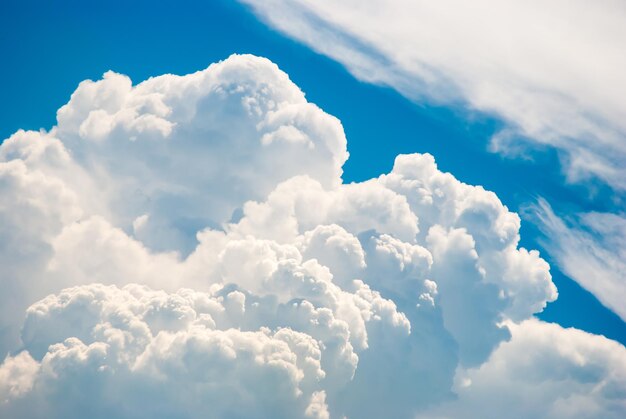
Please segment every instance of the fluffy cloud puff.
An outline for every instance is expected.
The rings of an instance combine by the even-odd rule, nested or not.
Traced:
[[[238,291],[211,294],[182,290],[175,294],[151,291],[139,286],[126,286],[123,290],[113,286],[92,285],[68,289],[56,296],[51,296],[34,305],[28,310],[23,332],[23,343],[29,352],[7,360],[3,369],[25,369],[21,363],[35,369],[17,374],[22,381],[9,385],[13,395],[25,393],[8,406],[11,414],[31,417],[33,403],[47,417],[64,417],[69,415],[105,417],[114,411],[116,417],[207,417],[289,417],[293,416],[327,417],[321,382],[326,378],[320,363],[320,344],[310,335],[285,328],[252,327],[253,331],[245,330],[248,323],[255,323],[253,307],[246,320],[246,296]]]
[[[459,371],[455,385],[459,399],[442,405],[418,416],[426,418],[447,418],[466,417],[468,412],[472,412],[472,417],[547,418],[622,418],[626,409],[626,349],[616,342],[575,329],[565,329],[557,325],[533,320],[528,320],[511,327],[513,337],[510,342],[502,344],[492,355],[489,361],[479,368]]]
[[[460,374],[490,371],[505,382],[507,370],[490,366],[499,359],[518,365],[508,349],[535,345],[517,331],[540,322],[523,323],[557,296],[547,265],[536,251],[518,248],[520,220],[489,191],[462,183],[438,169],[431,155],[399,155],[391,172],[363,183],[343,184],[340,169],[348,154],[340,122],[304,100],[304,95],[272,62],[252,56],[234,56],[201,72],[185,76],[162,75],[135,86],[124,76],[108,72],[101,81],[83,82],[58,114],[58,125],[48,132],[18,132],[0,146],[0,213],[2,276],[0,350],[9,353],[0,368],[0,411],[3,415],[35,417],[107,416],[126,417],[343,417],[409,417],[446,406],[475,387],[458,387]],[[624,349],[614,342],[609,350],[597,352],[597,377],[603,377],[613,361],[608,355]],[[580,363],[563,362],[574,390],[585,383]],[[611,397],[589,397],[601,410],[613,406]],[[596,338],[582,333],[577,345]],[[542,342],[547,352],[552,340]]]
[[[306,100],[303,93],[272,63],[265,59],[235,58],[183,77],[168,75],[152,78],[136,86],[124,75],[108,71],[100,81],[84,81],[78,87],[67,104],[57,111],[58,124],[48,135],[60,139],[74,161],[94,183],[81,187],[83,205],[99,212],[108,211],[107,217],[117,225],[128,228],[134,225],[143,242],[158,250],[193,249],[195,232],[209,225],[218,226],[247,200],[263,198],[279,182],[299,174],[313,176],[326,187],[338,185],[341,167],[347,158],[346,142],[340,122]],[[4,148],[5,159],[30,157],[47,161],[47,155],[33,156],[34,150],[23,150],[22,139],[28,133],[16,133]],[[66,172],[66,178],[77,174]],[[99,196],[93,197],[95,187]]]

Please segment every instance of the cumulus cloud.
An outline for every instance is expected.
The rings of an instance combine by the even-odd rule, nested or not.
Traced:
[[[458,371],[455,383],[458,399],[440,406],[418,416],[426,418],[447,418],[468,417],[467,412],[471,412],[470,417],[547,418],[621,418],[626,410],[626,348],[613,341],[575,329],[565,329],[557,325],[534,320],[528,320],[516,325],[511,325],[512,340],[502,344],[480,368]]]
[[[142,241],[156,250],[194,249],[196,231],[209,225],[217,226],[247,200],[263,198],[279,182],[298,174],[314,176],[327,188],[339,182],[342,166],[347,157],[346,142],[340,122],[305,100],[303,93],[272,63],[264,59],[233,59],[183,77],[168,75],[152,78],[136,86],[124,75],[108,72],[98,81],[84,81],[78,87],[67,104],[57,111],[58,124],[48,135],[62,139],[78,165],[93,177],[115,224],[127,229],[134,225]],[[8,140],[18,142],[21,133]]]
[[[202,71],[184,76],[163,75],[134,86],[126,76],[108,72],[102,80],[81,83],[49,132],[17,132],[0,146],[1,316],[0,350],[7,355],[0,367],[0,415],[11,417],[403,417],[455,408],[457,402],[481,399],[483,388],[512,380],[507,369],[491,366],[500,359],[512,368],[524,368],[513,354],[526,346],[547,352],[568,332],[553,332],[556,337],[535,342],[519,330],[552,328],[529,319],[557,297],[547,264],[536,251],[518,247],[520,218],[503,206],[495,194],[461,182],[438,169],[432,155],[399,155],[391,172],[365,182],[343,184],[340,169],[348,154],[340,122],[306,101],[303,93],[270,61],[252,56],[233,56]],[[624,375],[608,373],[624,349],[617,343],[604,340],[607,350],[594,350],[598,337],[573,331],[583,354],[594,352],[593,380],[608,380],[619,395]],[[564,352],[562,368],[531,379],[550,384],[567,369],[572,376],[567,388],[544,395],[546,405],[590,385],[584,362],[572,363]],[[599,412],[623,408],[607,393],[594,391],[580,400]],[[485,387],[458,387],[461,374],[474,375]],[[481,370],[493,371],[481,382]],[[516,391],[513,383],[500,391]]]
[[[116,417],[204,417],[208,415],[218,417],[328,417],[320,382],[326,377],[320,363],[320,344],[310,335],[287,328],[245,330],[245,295],[238,291],[209,294],[184,289],[175,294],[152,291],[140,286],[126,286],[123,290],[113,286],[93,285],[68,289],[56,296],[50,296],[29,308],[23,331],[24,346],[29,351],[7,359],[4,366],[11,373],[21,367],[22,381],[12,385],[13,394],[24,394],[9,406],[9,413],[31,417],[33,402],[47,417],[86,416],[106,417],[113,411]],[[252,308],[249,322],[256,322]]]
[[[532,208],[532,213],[544,235],[542,243],[566,274],[594,295],[605,305],[626,321],[626,308],[624,304],[626,300],[626,218],[622,215],[598,212],[580,213],[564,219],[555,214],[551,207],[544,199],[540,199]]]
[[[493,137],[491,149],[506,154],[517,154],[528,144],[553,146],[559,151],[569,180],[579,181],[594,176],[621,190],[626,188],[626,174],[623,163],[626,159],[626,108],[621,94],[626,88],[626,77],[621,69],[626,66],[626,56],[623,52],[623,40],[626,36],[626,8],[622,2],[611,0],[590,2],[560,0],[551,2],[506,0],[497,2],[484,0],[468,2],[455,0],[437,1],[361,1],[265,0],[241,0],[268,24],[343,64],[353,75],[364,81],[391,86],[410,99],[455,106],[460,104],[470,110],[494,115],[507,123],[507,127]]]

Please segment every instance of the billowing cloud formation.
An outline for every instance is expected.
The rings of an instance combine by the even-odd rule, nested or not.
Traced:
[[[543,244],[558,262],[564,272],[593,294],[604,304],[626,321],[626,255],[626,218],[622,215],[597,212],[582,213],[568,219],[560,219],[545,200],[541,199],[533,207],[533,212],[544,235]]]
[[[493,354],[490,360],[479,368],[462,371],[457,377],[455,385],[459,397],[455,401],[443,404],[425,413],[422,417],[433,418],[449,418],[468,417],[467,412],[472,412],[469,417],[546,418],[622,418],[626,409],[626,349],[616,342],[575,329],[564,329],[557,325],[530,319],[518,325],[511,325],[512,340],[501,345]]]
[[[46,145],[34,138],[32,133],[18,133],[8,140],[2,151],[3,160],[20,159],[32,165],[57,165],[57,175],[63,179],[85,177],[84,184],[76,185],[82,207],[92,212],[105,213],[115,224],[127,229],[134,225],[142,241],[159,250],[193,249],[195,232],[209,225],[217,226],[247,200],[263,198],[279,182],[299,174],[312,176],[327,188],[339,183],[342,165],[347,158],[346,143],[340,122],[305,100],[303,93],[273,64],[263,61],[233,60],[227,64],[214,65],[207,70],[181,77],[171,75],[153,78],[133,87],[129,77],[108,71],[100,81],[83,81],[72,95],[71,100],[57,112],[58,125],[51,132]],[[56,160],[63,158],[71,161],[64,165]],[[63,146],[56,143],[61,138]]]
[[[620,190],[626,189],[626,106],[621,94],[626,88],[624,41],[626,37],[626,7],[622,1],[602,0],[596,2],[559,0],[549,2],[509,0],[499,1],[477,1],[447,0],[434,2],[407,0],[393,1],[269,0],[240,0],[250,5],[259,17],[277,29],[342,63],[359,79],[392,87],[411,99],[440,104],[461,104],[470,109],[494,115],[508,123],[508,127],[493,137],[492,149],[508,154],[517,153],[527,144],[550,145],[559,150],[569,179],[574,182],[594,175]]]
[[[108,72],[100,82],[84,81],[58,114],[58,125],[49,132],[18,132],[0,146],[0,215],[2,276],[0,350],[10,353],[0,366],[0,415],[11,417],[399,417],[452,412],[460,405],[483,418],[485,390],[492,386],[514,402],[544,382],[553,390],[537,399],[536,408],[547,416],[564,398],[575,397],[599,417],[622,410],[624,347],[614,342],[529,319],[557,296],[547,265],[535,251],[518,248],[520,219],[484,188],[466,185],[438,169],[431,155],[399,155],[391,172],[362,183],[343,184],[340,169],[347,156],[346,142],[340,122],[306,101],[302,92],[272,62],[252,56],[234,56],[188,76],[162,75],[135,86],[124,76]],[[537,374],[519,378],[511,373],[536,362],[542,366]],[[545,368],[552,356],[559,361],[558,369]],[[576,416],[576,411],[562,411],[563,418]]]

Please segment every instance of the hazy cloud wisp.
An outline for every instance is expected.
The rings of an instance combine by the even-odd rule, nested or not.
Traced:
[[[626,77],[622,70],[626,65],[623,41],[626,37],[626,8],[622,2],[610,0],[592,2],[559,0],[550,3],[534,0],[476,1],[448,0],[435,2],[404,0],[390,2],[381,0],[362,2],[356,0],[339,2],[324,0],[241,0],[268,24],[343,64],[354,75],[361,80],[391,86],[410,99],[431,104],[461,106],[469,110],[483,112],[505,121],[508,126],[492,138],[491,149],[506,154],[517,154],[528,145],[548,145],[558,149],[569,181],[581,181],[593,176],[622,191],[626,188],[626,122],[626,107],[622,97],[626,87]]]

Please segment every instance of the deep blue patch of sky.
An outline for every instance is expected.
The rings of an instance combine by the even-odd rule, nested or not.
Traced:
[[[279,34],[258,21],[244,6],[229,0],[194,1],[120,0],[86,2],[78,0],[3,0],[0,5],[0,78],[2,97],[0,104],[0,138],[5,138],[18,129],[48,129],[55,124],[55,111],[65,103],[79,82],[85,79],[99,79],[105,71],[112,70],[129,75],[135,83],[163,73],[185,74],[201,69],[234,53],[249,53],[267,57],[279,65],[306,92],[308,99],[341,120],[346,132],[351,156],[344,168],[345,181],[364,180],[389,171],[397,153],[428,152],[434,155],[441,169],[452,173],[463,182],[483,185],[486,189],[493,190],[510,209],[517,210],[542,195],[560,211],[611,211],[616,204],[607,199],[590,199],[586,187],[564,186],[556,153],[546,150],[532,155],[534,162],[506,159],[486,151],[486,143],[502,124],[495,119],[458,110],[416,105],[390,89],[362,83],[352,77],[342,66]],[[560,272],[546,253],[541,254],[551,263],[553,276],[560,293],[559,299],[538,316],[542,319],[604,335],[626,344],[626,324],[616,315],[602,306],[594,297]],[[529,248],[541,248],[536,241],[539,233],[528,221],[522,225],[522,246]],[[606,195],[600,186],[597,194]]]

